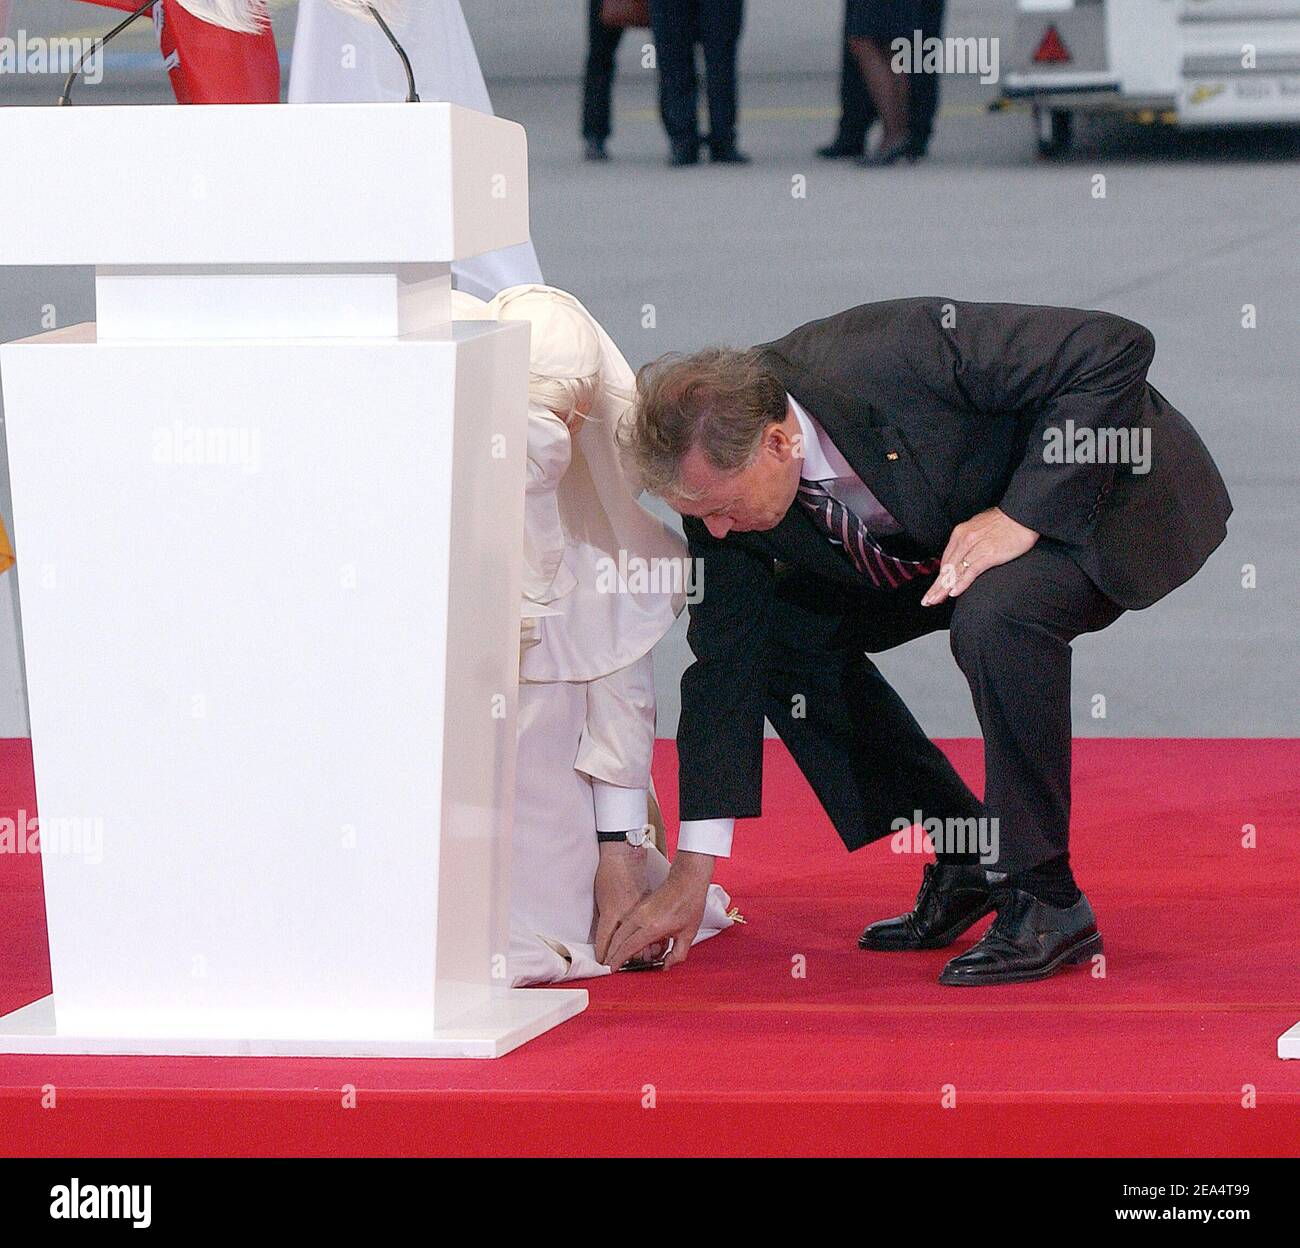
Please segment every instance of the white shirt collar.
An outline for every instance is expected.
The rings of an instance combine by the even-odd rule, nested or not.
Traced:
[[[804,450],[804,455],[800,470],[801,479],[809,481],[822,481],[856,476],[852,468],[827,436],[819,424],[793,397],[787,394],[788,401],[800,427]]]

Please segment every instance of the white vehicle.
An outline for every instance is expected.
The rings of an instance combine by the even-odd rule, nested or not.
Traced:
[[[1016,100],[1031,103],[1039,151],[1047,156],[1069,148],[1075,112],[1116,111],[1190,127],[1239,125],[1300,124],[1300,0],[1016,0],[1016,23],[1010,54],[1004,57],[1002,106]]]

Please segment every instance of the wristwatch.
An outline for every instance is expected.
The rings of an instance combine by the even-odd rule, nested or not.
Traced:
[[[599,843],[608,843],[623,842],[634,848],[642,847],[648,841],[648,829],[643,826],[638,828],[624,831],[597,831],[597,839]]]

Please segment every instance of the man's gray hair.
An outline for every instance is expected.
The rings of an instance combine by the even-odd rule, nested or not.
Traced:
[[[645,489],[661,497],[691,498],[681,482],[682,460],[697,445],[707,463],[726,474],[741,470],[756,458],[764,429],[786,417],[787,399],[784,387],[757,351],[712,346],[692,354],[668,354],[642,367],[637,374],[637,394],[632,417],[619,428],[619,439]]]

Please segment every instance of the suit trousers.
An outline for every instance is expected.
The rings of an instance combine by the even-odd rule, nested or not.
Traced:
[[[625,28],[606,26],[600,19],[602,0],[589,0],[588,21],[588,50],[584,74],[582,128],[582,138],[604,140],[611,134],[611,112],[616,53]]]
[[[698,144],[698,90],[695,45],[701,45],[705,63],[711,144],[720,150],[735,144],[737,109],[737,49],[743,22],[743,0],[651,0],[651,13],[658,66],[661,114],[666,132],[673,143],[688,146]]]
[[[1058,544],[1042,538],[1026,555],[982,573],[960,597],[929,609],[919,604],[931,578],[922,578],[890,592],[840,586],[789,567],[780,571],[768,636],[769,655],[766,712],[850,850],[890,834],[897,818],[996,819],[999,858],[989,866],[1010,873],[1026,870],[1069,850],[1071,757],[1071,643],[1077,635],[1107,627],[1124,609],[1104,595]],[[969,686],[985,741],[985,793],[982,805],[867,656],[946,627],[951,650]]]

